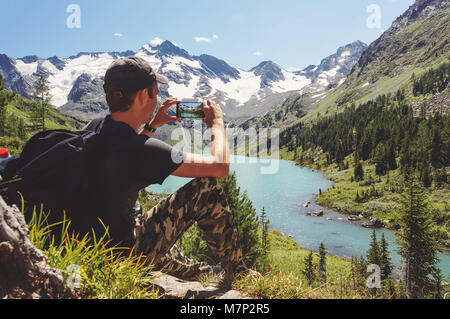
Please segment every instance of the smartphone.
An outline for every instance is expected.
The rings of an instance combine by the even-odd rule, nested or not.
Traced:
[[[203,104],[204,103],[200,102],[183,101],[177,104],[177,109],[176,116],[180,118],[204,118],[205,116],[203,109]]]

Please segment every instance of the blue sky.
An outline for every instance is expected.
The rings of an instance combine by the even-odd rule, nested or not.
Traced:
[[[31,55],[47,58],[53,56],[67,57],[81,52],[138,50],[142,45],[156,38],[175,42],[193,55],[208,54],[221,58],[233,66],[247,70],[266,60],[271,60],[285,68],[303,68],[311,64],[319,64],[321,59],[335,52],[338,47],[359,39],[368,44],[373,41],[400,15],[412,4],[413,0],[256,0],[164,0],[67,0],[2,0],[0,15],[0,52],[16,58]],[[71,13],[67,13],[67,8],[71,3],[80,7],[80,28],[68,28],[66,22]],[[380,25],[368,26],[367,20],[372,18],[375,11],[366,12],[370,5],[376,5],[380,10]]]

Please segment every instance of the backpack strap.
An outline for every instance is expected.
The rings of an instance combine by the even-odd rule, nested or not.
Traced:
[[[106,117],[102,117],[104,118],[97,118],[93,120],[87,125],[82,129],[85,131],[92,131],[98,133],[100,132],[102,128],[105,121]]]

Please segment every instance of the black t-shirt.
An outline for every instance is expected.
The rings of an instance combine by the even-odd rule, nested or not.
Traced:
[[[90,196],[86,199],[86,203],[89,208],[87,214],[81,214],[85,217],[81,219],[73,227],[85,232],[88,225],[98,233],[104,234],[104,227],[98,222],[98,217],[109,229],[109,233],[113,243],[115,244],[120,242],[122,246],[131,246],[133,242],[132,232],[134,224],[134,214],[136,214],[136,204],[139,191],[152,184],[160,184],[180,166],[185,158],[185,153],[175,150],[167,144],[159,140],[138,134],[126,123],[115,121],[108,115],[103,121],[99,119],[93,121],[84,129],[98,132],[98,139],[94,142],[95,150],[88,172],[91,181],[89,186]]]

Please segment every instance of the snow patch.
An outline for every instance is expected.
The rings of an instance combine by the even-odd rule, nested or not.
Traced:
[[[282,73],[285,79],[284,81],[279,81],[275,83],[273,83],[272,90],[276,93],[286,92],[287,91],[300,90],[304,87],[310,84],[311,84],[311,80],[303,76],[293,74],[282,69]]]
[[[325,92],[312,96],[312,98],[317,98],[322,96],[327,93]]]
[[[40,66],[44,69],[53,74],[59,71],[50,61],[46,60],[45,60],[41,62]]]
[[[180,99],[192,98],[194,94],[198,91],[200,78],[199,76],[192,76],[192,78],[187,86],[184,84],[178,84],[174,82],[170,82],[168,90],[169,96],[176,97]]]
[[[90,54],[86,55],[82,55],[74,59],[67,59],[66,64],[63,70],[56,72],[48,78],[50,90],[50,94],[52,95],[52,102],[55,106],[59,107],[68,102],[67,97],[71,90],[77,78],[84,73],[88,74],[93,78],[103,77],[108,67],[115,59],[108,53],[103,53],[95,57],[91,56]]]
[[[198,69],[202,69],[201,65],[200,65],[199,61],[194,61],[181,57],[174,56],[172,57],[165,58],[165,61],[169,63],[163,67],[163,72],[173,71],[176,72],[183,72],[180,65],[183,64],[191,68]]]
[[[341,67],[339,66],[334,67],[336,68],[331,69],[328,71],[324,71],[323,73],[330,77],[332,77],[336,76],[337,72]]]
[[[233,99],[237,101],[242,105],[249,100],[252,96],[256,94],[260,88],[261,82],[261,76],[255,76],[253,72],[248,72],[238,69],[239,73],[239,79],[230,79],[230,82],[225,84],[220,78],[210,79],[209,81],[211,87],[215,88],[215,89],[212,95],[218,91],[223,92],[228,98]]]
[[[360,87],[362,88],[366,87],[371,84],[368,82],[367,82]]]
[[[337,86],[339,86],[343,84],[345,82],[346,78],[345,76],[344,78],[343,78],[339,81]]]
[[[21,60],[16,60],[16,64],[15,66],[16,68],[22,76],[27,75],[31,75],[37,71],[38,63],[39,62],[26,63]]]

